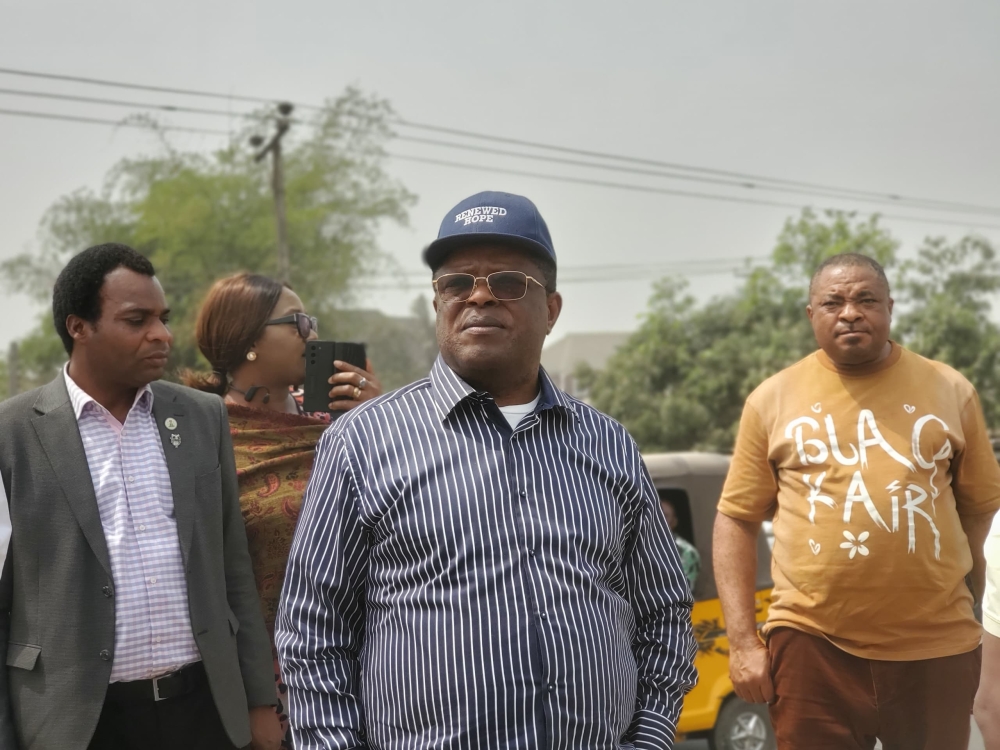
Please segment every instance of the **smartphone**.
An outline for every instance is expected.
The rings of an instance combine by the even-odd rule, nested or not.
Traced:
[[[306,342],[306,370],[303,399],[303,408],[305,412],[328,412],[334,419],[344,412],[329,409],[330,400],[329,393],[333,386],[329,383],[329,379],[335,374],[334,361],[339,360],[364,369],[366,365],[366,348],[364,343],[313,340]]]

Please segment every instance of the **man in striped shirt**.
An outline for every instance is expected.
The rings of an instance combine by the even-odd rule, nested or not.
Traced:
[[[369,748],[373,750],[501,748],[591,750],[671,748],[683,697],[695,681],[688,587],[656,494],[633,441],[621,425],[556,389],[539,364],[542,346],[562,310],[551,238],[537,208],[522,196],[481,192],[452,209],[424,257],[433,270],[440,356],[428,378],[365,404],[335,423],[323,437],[291,551],[275,639],[289,691],[289,712],[295,748]]]

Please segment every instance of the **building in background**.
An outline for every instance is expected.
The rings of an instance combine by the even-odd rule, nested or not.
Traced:
[[[575,384],[575,373],[579,365],[584,363],[596,370],[602,370],[611,356],[629,337],[632,333],[624,332],[595,332],[593,333],[570,333],[545,347],[542,353],[542,365],[558,387],[573,396],[586,400],[586,394]]]

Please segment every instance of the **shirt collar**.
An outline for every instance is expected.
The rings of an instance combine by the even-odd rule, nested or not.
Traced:
[[[483,392],[478,392],[451,369],[439,354],[431,370],[430,377],[432,392],[438,408],[439,417],[443,421],[451,414],[460,403],[469,398],[487,395]],[[536,410],[538,412],[548,409],[557,408],[576,415],[576,410],[569,397],[554,385],[544,368],[539,367],[540,397]]]
[[[69,397],[75,416],[78,421],[87,405],[92,403],[100,410],[107,412],[107,410],[75,383],[69,374],[67,365],[62,368]],[[147,384],[137,392],[132,409],[137,407],[146,412],[151,412],[154,395],[150,384]]]

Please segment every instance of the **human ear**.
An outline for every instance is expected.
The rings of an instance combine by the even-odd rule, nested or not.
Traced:
[[[547,326],[547,334],[551,332],[561,312],[563,301],[561,295],[557,291],[547,295],[547,311],[548,315]]]
[[[80,342],[85,341],[93,330],[93,326],[78,316],[74,315],[69,315],[66,320],[66,327],[69,334],[75,342]]]

